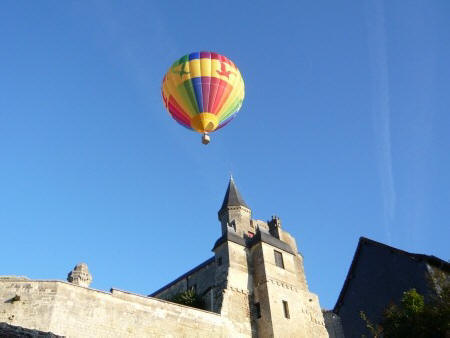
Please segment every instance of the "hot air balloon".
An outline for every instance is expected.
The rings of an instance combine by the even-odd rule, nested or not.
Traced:
[[[225,126],[234,118],[241,107],[244,97],[244,82],[240,72],[233,62],[224,56],[213,52],[196,52],[183,56],[172,65],[163,78],[162,87],[162,96],[165,106],[169,113],[178,123],[187,128],[203,134],[202,141],[205,146],[211,140],[208,134]]]

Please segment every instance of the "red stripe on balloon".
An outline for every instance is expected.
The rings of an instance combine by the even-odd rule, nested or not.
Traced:
[[[178,112],[184,116],[187,120],[190,120],[190,116],[189,115],[181,105],[175,100],[173,96],[171,96],[169,102],[168,100],[168,104],[170,102],[175,109],[176,107],[177,112]]]
[[[184,121],[179,119],[177,116],[173,115],[172,114],[173,119],[181,125],[187,128],[192,130],[193,129],[190,125],[190,123],[188,124]]]
[[[211,83],[211,78],[209,77],[202,77],[201,81],[202,85],[202,91],[203,107],[203,111],[205,112],[209,112],[209,98]]]
[[[172,97],[170,97],[168,105],[169,110],[172,115],[175,119],[175,116],[180,120],[184,121],[184,124],[189,125],[190,125],[190,119],[189,117]]]
[[[170,96],[170,98],[169,102],[180,112],[189,119],[190,118],[188,113],[186,113],[186,112],[182,106],[177,102],[173,96]]]
[[[216,95],[214,100],[213,105],[211,108],[211,113],[216,114],[217,114],[218,110],[217,107],[219,104],[221,100],[224,90],[225,86],[224,85],[224,81],[220,79],[216,79],[218,80],[216,86],[217,84],[217,90]]]
[[[212,76],[211,81],[209,94],[208,107],[208,112],[213,113],[213,108],[215,101],[217,98],[217,91],[218,93],[220,79],[213,77]]]
[[[161,93],[163,100],[163,102],[166,108],[168,107],[168,102],[167,98],[164,94],[163,88],[161,88]]]
[[[236,65],[229,59],[226,57],[222,55],[213,52],[212,51],[208,57],[206,53],[207,52],[203,52],[206,58],[210,58],[216,60],[218,60],[227,64],[235,69],[237,69]],[[200,55],[201,59],[203,57],[201,51]]]
[[[180,123],[182,123],[184,125],[190,126],[190,121],[185,119],[185,117],[181,115],[174,111],[171,111],[171,116]]]
[[[215,115],[217,115],[223,105],[230,94],[232,90],[232,86],[227,83],[226,81],[222,80],[220,80],[219,85],[218,93],[217,93],[215,102],[212,110]]]
[[[220,60],[221,55],[213,52],[211,52],[211,56],[210,54],[211,59]]]

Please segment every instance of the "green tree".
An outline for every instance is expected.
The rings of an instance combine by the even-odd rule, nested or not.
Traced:
[[[383,319],[380,324],[373,324],[362,310],[360,314],[373,338],[402,338],[406,337],[423,338],[450,338],[450,286],[449,279],[445,274],[441,274],[432,281],[436,293],[432,295],[425,301],[424,296],[420,294],[414,289],[405,291],[399,304],[390,304],[384,312]]]
[[[179,304],[180,304],[197,308],[203,309],[205,308],[205,304],[202,298],[197,294],[193,288],[191,288],[183,292],[176,294],[171,298],[168,300]]]
[[[400,338],[401,337],[428,337],[427,335],[423,335],[425,332],[423,317],[425,306],[424,297],[418,293],[414,288],[405,292],[404,293],[399,305],[395,304],[391,304],[385,311],[384,315],[384,319],[381,325],[383,328],[384,337]]]

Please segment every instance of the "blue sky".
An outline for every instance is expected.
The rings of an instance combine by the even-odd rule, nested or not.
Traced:
[[[310,289],[320,297],[322,307],[331,308],[337,299],[360,235],[406,250],[449,259],[450,179],[450,95],[450,1],[367,1],[269,1],[254,2],[169,1],[45,1],[35,2],[1,1],[0,10],[0,221],[3,258],[0,265],[1,275],[23,275],[38,279],[64,279],[76,263],[86,261],[94,277],[92,287],[107,290],[114,287],[146,295],[213,255],[210,248],[221,233],[216,213],[222,202],[230,171],[255,218],[267,220],[275,213],[282,219],[283,227],[295,236],[303,256]],[[212,143],[206,147],[200,144],[200,136],[177,125],[164,110],[160,95],[161,78],[173,61],[187,53],[202,50],[218,51],[233,60],[242,72],[246,86],[246,98],[236,120],[212,136]]]

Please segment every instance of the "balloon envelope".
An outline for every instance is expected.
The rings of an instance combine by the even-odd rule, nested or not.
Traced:
[[[172,117],[180,124],[189,129],[202,133],[208,133],[223,127],[234,118],[242,105],[244,97],[244,84],[241,74],[233,62],[226,57],[217,53],[209,52],[196,52],[184,56],[174,63],[164,76],[162,86],[162,95],[165,106]]]

